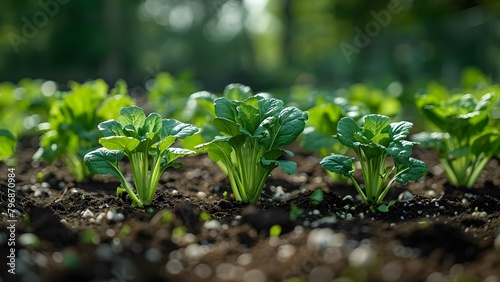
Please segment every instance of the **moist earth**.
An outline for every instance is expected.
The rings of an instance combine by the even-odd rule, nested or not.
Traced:
[[[353,185],[333,183],[319,164],[321,157],[302,151],[297,145],[289,149],[297,153],[291,159],[299,164],[294,176],[275,170],[268,180],[261,201],[255,206],[233,200],[228,179],[209,158],[204,154],[183,159],[184,168],[168,170],[163,174],[152,207],[134,208],[127,194],[115,195],[119,181],[111,176],[96,176],[91,180],[77,184],[63,165],[32,162],[35,141],[26,142],[18,148],[16,171],[16,246],[15,275],[8,273],[8,226],[7,165],[1,164],[0,194],[2,215],[0,269],[3,281],[235,281],[255,282],[276,281],[478,281],[492,282],[500,281],[500,169],[498,159],[490,160],[474,189],[462,189],[451,186],[445,177],[434,152],[416,148],[413,155],[429,165],[430,173],[419,181],[405,185],[395,185],[385,199],[397,201],[387,212],[372,212],[360,202]],[[311,195],[316,188],[324,192],[323,201],[312,200]],[[291,208],[303,210],[295,220],[290,219]],[[123,164],[123,170],[131,171],[129,164]]]

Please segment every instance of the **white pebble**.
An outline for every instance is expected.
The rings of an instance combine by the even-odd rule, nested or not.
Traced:
[[[91,218],[95,217],[94,216],[94,214],[88,209],[85,210],[85,211],[81,213],[82,217],[86,219]]]
[[[285,262],[289,260],[296,252],[296,248],[294,245],[288,244],[283,245],[279,246],[277,253],[277,260],[281,262]]]
[[[201,199],[205,199],[207,196],[208,195],[204,192],[200,191],[197,193],[197,197]]]
[[[375,256],[374,252],[370,246],[365,245],[361,245],[350,253],[348,259],[350,265],[354,267],[367,267],[373,261]]]
[[[173,260],[169,260],[166,265],[166,268],[168,272],[175,275],[180,273],[181,272],[183,268],[182,264],[179,260],[175,259],[171,259]]]
[[[114,210],[111,210],[106,213],[106,218],[110,221],[115,222],[119,222],[123,221],[125,217],[124,216],[122,213],[118,213],[118,212]]]
[[[253,259],[253,255],[249,253],[243,253],[245,254],[241,254],[237,259],[237,263],[243,266],[249,265],[252,261]]]

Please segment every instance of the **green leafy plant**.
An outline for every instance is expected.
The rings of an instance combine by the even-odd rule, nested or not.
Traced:
[[[410,157],[414,142],[404,140],[412,127],[412,123],[405,121],[391,123],[389,117],[375,114],[365,115],[363,127],[359,125],[352,119],[346,116],[338,122],[336,139],[344,145],[352,149],[360,162],[364,183],[364,190],[354,177],[353,158],[336,154],[323,158],[320,163],[325,169],[345,176],[350,178],[363,202],[373,210],[381,203],[395,181],[402,184],[419,179],[428,172],[427,166],[421,161]],[[392,163],[387,162],[388,157],[393,159]]]
[[[136,106],[121,108],[117,120],[110,120],[100,123],[98,127],[104,137],[100,138],[99,142],[103,147],[87,153],[84,158],[85,164],[93,174],[110,174],[119,178],[123,189],[129,194],[133,201],[133,205],[140,207],[151,205],[158,183],[163,172],[169,167],[179,168],[182,164],[174,161],[180,158],[196,152],[181,148],[172,147],[176,140],[195,134],[198,130],[194,125],[182,123],[174,119],[164,119],[157,113],[152,113],[146,116],[141,108]],[[120,170],[119,163],[125,155],[131,163],[135,186],[130,185]]]
[[[48,131],[43,134],[40,141],[40,149],[34,154],[33,158],[37,160],[44,160],[51,163],[58,159],[68,168],[77,181],[81,181],[90,176],[89,172],[84,165],[83,158],[86,153],[99,147],[98,139],[100,134],[96,127],[100,122],[110,119],[115,118],[120,108],[134,104],[134,100],[127,95],[125,82],[119,80],[114,88],[108,96],[108,85],[102,80],[96,80],[83,84],[79,84],[75,82],[70,84],[71,91],[63,95],[62,99],[57,101],[52,104],[49,115]]]
[[[208,143],[202,144],[196,147],[207,149],[209,158],[223,166],[229,178],[232,190],[236,200],[255,204],[259,199],[261,192],[270,173],[277,167],[289,174],[295,173],[297,165],[293,161],[277,159],[284,155],[293,156],[291,152],[280,148],[293,142],[304,129],[308,114],[294,107],[284,107],[282,101],[274,98],[270,98],[260,95],[254,95],[242,101],[228,99],[225,96],[214,100],[215,116],[211,122],[219,131],[223,135],[217,137]]]
[[[491,122],[491,110],[498,98],[498,92],[487,93],[478,98],[471,94],[461,94],[451,95],[439,92],[433,92],[426,95],[422,95],[416,98],[417,105],[426,119],[439,129],[439,132],[422,132],[412,136],[412,140],[419,142],[424,147],[431,148],[440,153],[440,162],[450,183],[455,186],[470,188],[474,186],[481,172],[490,159],[500,150],[500,132],[497,126]]]
[[[349,116],[358,122],[365,110],[357,106],[350,106],[347,100],[340,97],[335,97],[332,101],[322,98],[317,100],[316,105],[308,110],[308,120],[300,140],[301,147],[306,151],[318,153],[320,157],[326,157],[333,153],[338,154],[346,154],[350,149],[331,137],[337,133],[337,125],[339,120],[343,117]],[[348,183],[347,178],[341,175],[327,171],[328,174],[335,183]]]
[[[14,155],[17,139],[15,135],[9,130],[5,128],[0,128],[0,161],[3,161]]]

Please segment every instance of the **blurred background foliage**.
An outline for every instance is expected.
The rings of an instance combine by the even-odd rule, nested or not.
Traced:
[[[449,86],[460,85],[462,69],[474,65],[495,82],[500,72],[500,0],[436,0],[428,1],[394,0],[390,1],[290,0],[135,0],[128,1],[110,0],[90,0],[86,1],[56,0],[24,1],[2,0],[0,4],[0,81],[17,82],[25,77],[52,80],[65,87],[70,79],[81,82],[102,77],[110,85],[122,77],[132,89],[131,95],[139,95],[149,80],[161,72],[167,72],[176,77],[189,78],[197,89],[219,92],[230,82],[241,82],[258,91],[291,91],[300,94],[301,87],[334,89],[360,83],[367,83],[375,87],[393,90],[410,98],[418,87],[426,87],[430,79]],[[399,10],[378,22],[378,27],[372,23],[392,6]],[[368,43],[359,48],[354,45],[360,29]],[[346,56],[346,45],[358,48],[356,52]],[[189,84],[185,89],[194,90]]]

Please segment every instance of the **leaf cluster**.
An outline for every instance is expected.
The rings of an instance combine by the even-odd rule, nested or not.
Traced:
[[[363,202],[371,207],[375,206],[381,203],[395,181],[402,184],[419,179],[428,172],[427,166],[421,161],[411,157],[414,142],[405,140],[413,124],[405,121],[391,123],[389,117],[375,114],[365,115],[363,127],[349,117],[344,117],[338,122],[336,139],[342,144],[352,149],[360,162],[364,183],[364,190],[354,177],[353,158],[342,155],[336,154],[323,158],[320,164],[327,170],[350,178]],[[386,162],[390,156],[393,162]]]
[[[40,143],[40,147],[32,158],[39,160],[44,160],[50,163],[59,158],[68,168],[77,181],[81,181],[90,175],[83,162],[83,156],[88,152],[98,147],[97,141],[100,136],[96,126],[98,123],[111,118],[115,118],[120,108],[134,104],[134,100],[128,96],[126,85],[123,81],[118,81],[114,89],[108,94],[109,86],[101,79],[82,84],[74,82],[70,84],[71,91],[64,94],[61,99],[52,103],[49,114],[48,129],[41,137]]]
[[[498,100],[498,90],[479,95],[475,94],[459,94],[451,95],[439,91],[435,91],[417,97],[416,104],[426,119],[432,123],[439,131],[435,132],[422,132],[412,136],[412,140],[420,142],[422,146],[434,149],[441,154],[440,161],[450,182],[456,186],[470,188],[474,186],[481,171],[488,162],[500,149],[500,132],[498,126],[492,118],[492,113]]]
[[[295,107],[284,107],[283,101],[260,94],[249,97],[243,100],[230,99],[240,97],[242,85],[236,87],[231,91],[226,91],[226,97],[217,98],[214,102],[215,117],[210,122],[221,134],[208,143],[202,144],[196,147],[206,149],[210,158],[214,161],[220,163],[228,175],[234,195],[237,200],[254,204],[258,201],[263,187],[271,171],[278,167],[287,173],[291,174],[295,172],[297,166],[294,162],[279,158],[285,155],[292,156],[292,152],[280,148],[293,142],[303,131],[308,114]],[[250,89],[244,91],[249,93]]]
[[[121,109],[116,120],[112,119],[99,123],[98,128],[104,137],[100,138],[99,142],[103,147],[90,152],[85,155],[84,159],[89,171],[95,174],[110,174],[119,178],[123,187],[133,200],[133,204],[140,207],[150,205],[162,173],[169,167],[177,168],[183,165],[175,160],[196,152],[180,148],[172,147],[176,140],[185,138],[194,134],[198,131],[197,127],[189,124],[182,123],[174,119],[164,119],[157,113],[152,113],[146,116],[141,108],[136,106],[129,106]],[[120,170],[119,163],[125,155],[131,162],[134,180],[134,186],[130,185]]]

